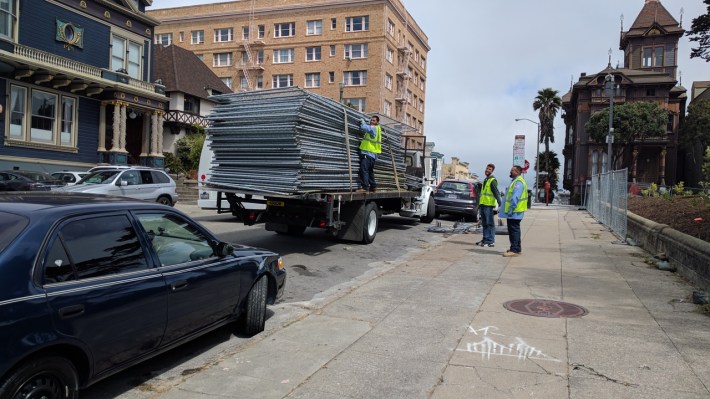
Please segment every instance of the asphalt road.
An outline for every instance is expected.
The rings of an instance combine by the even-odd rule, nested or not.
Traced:
[[[430,246],[443,239],[443,234],[427,232],[429,225],[410,219],[397,216],[386,216],[381,218],[377,236],[372,244],[366,245],[359,243],[336,241],[322,230],[309,228],[302,236],[286,236],[263,230],[263,225],[246,227],[229,214],[219,214],[211,210],[202,210],[195,206],[179,204],[175,207],[186,213],[218,235],[224,241],[264,248],[277,252],[283,256],[288,274],[285,290],[281,303],[307,302],[317,295],[346,285],[353,279],[390,262],[396,262],[416,256]],[[102,399],[118,398],[125,399],[145,399],[151,397],[164,386],[168,386],[179,379],[181,374],[198,370],[226,353],[233,352],[248,339],[232,326],[227,326],[104,380],[81,393],[80,397]],[[453,226],[455,219],[441,219],[442,226]],[[271,310],[267,310],[267,317],[275,315]]]

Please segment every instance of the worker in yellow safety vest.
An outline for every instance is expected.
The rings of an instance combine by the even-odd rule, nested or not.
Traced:
[[[495,228],[494,215],[501,204],[501,199],[496,178],[492,174],[495,169],[495,164],[488,164],[485,171],[485,177],[480,195],[479,207],[481,215],[481,222],[483,235],[482,240],[475,244],[484,247],[495,247]]]
[[[502,208],[499,213],[499,217],[507,219],[507,225],[510,243],[510,249],[502,255],[506,257],[513,257],[518,256],[522,253],[521,240],[521,232],[520,225],[525,212],[528,208],[528,190],[526,182],[522,176],[522,168],[517,165],[511,167],[510,176],[513,180],[507,190]]]
[[[372,116],[369,125],[365,123],[365,120],[361,120],[361,129],[365,132],[359,147],[360,153],[360,166],[359,173],[361,188],[356,191],[361,192],[376,192],[376,184],[374,172],[374,167],[378,156],[381,152],[382,142],[382,129],[379,124],[379,116]]]

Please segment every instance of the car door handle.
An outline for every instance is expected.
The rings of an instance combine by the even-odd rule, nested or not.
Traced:
[[[178,281],[174,283],[171,284],[171,287],[173,291],[179,290],[184,288],[187,287],[188,283],[187,281],[183,280],[182,281]]]
[[[65,319],[75,317],[83,314],[85,310],[85,309],[84,305],[72,305],[74,306],[70,306],[59,309],[58,313],[61,319]]]

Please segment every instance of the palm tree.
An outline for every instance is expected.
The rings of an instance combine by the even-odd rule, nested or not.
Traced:
[[[545,143],[545,153],[549,153],[549,146],[550,142],[554,143],[554,120],[558,112],[562,105],[561,99],[558,95],[558,91],[551,88],[546,88],[539,91],[533,103],[533,109],[539,111],[540,131],[540,143]],[[550,173],[547,162],[546,161],[544,170],[549,173]],[[540,161],[536,158],[536,162]],[[539,154],[536,155],[539,159]]]

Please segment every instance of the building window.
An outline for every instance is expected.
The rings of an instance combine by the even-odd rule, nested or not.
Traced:
[[[426,69],[426,61],[425,57],[421,56],[420,59],[420,65],[422,69]]]
[[[164,46],[168,46],[168,45],[172,44],[172,33],[162,33],[164,34],[159,34],[155,36],[155,40],[156,44]]]
[[[225,85],[231,89],[233,81],[231,77],[223,77],[219,79],[221,79]]]
[[[204,33],[203,29],[198,31],[192,31],[191,34],[191,44],[204,44]]]
[[[363,86],[367,84],[367,71],[345,71],[344,74],[344,84],[347,86]]]
[[[307,21],[307,30],[306,34],[309,35],[321,35],[322,33],[322,20],[314,20],[310,21]]]
[[[329,71],[329,83],[334,83],[335,76],[335,72],[331,71],[330,73]]]
[[[232,53],[215,53],[213,56],[213,66],[216,67],[222,67],[231,66],[232,64]]]
[[[320,87],[320,73],[306,73],[305,76],[305,87],[307,88],[311,88]]]
[[[265,25],[258,25],[258,39],[264,39],[265,35]]]
[[[263,76],[258,76],[256,79],[256,88],[259,89],[263,89]]]
[[[343,100],[344,104],[353,108],[361,112],[365,112],[366,106],[366,99],[364,98],[346,98],[344,99]]]
[[[421,99],[419,99],[419,108],[418,106],[419,111],[423,113],[424,111],[424,101]]]
[[[114,35],[112,38],[112,46],[111,51],[112,55],[111,64],[111,69],[115,71],[123,69],[127,71],[129,76],[135,79],[142,79],[142,62],[143,48],[142,44]]]
[[[309,61],[320,61],[321,59],[321,47],[306,47],[306,56],[305,60],[308,62]]]
[[[184,32],[179,32],[179,42],[184,42]]]
[[[389,101],[385,100],[383,106],[383,112],[385,116],[390,117],[391,117],[391,104]]]
[[[248,81],[246,77],[247,76],[241,76],[240,79],[240,87],[242,91],[247,91],[248,89]]]
[[[335,30],[337,26],[337,19],[335,18],[331,18],[331,30]]]
[[[387,46],[386,53],[386,59],[390,64],[394,64],[393,60],[394,58],[394,50],[388,47]]]
[[[229,42],[233,40],[233,29],[231,28],[223,28],[219,29],[215,29],[214,32],[214,42]]]
[[[406,93],[406,100],[408,104],[411,104],[412,102],[412,92],[409,90],[407,90]]]
[[[293,48],[289,49],[278,49],[274,50],[273,59],[273,64],[282,63],[293,63],[294,59],[294,54],[295,50]]]
[[[335,45],[331,45],[330,48],[330,56],[333,57],[335,56],[336,51],[336,47]]]
[[[10,98],[9,139],[13,140],[46,144],[57,146],[70,147],[74,146],[76,134],[77,98],[43,90],[31,89],[31,93],[28,97],[29,88],[11,84]]]
[[[394,23],[390,20],[388,18],[387,24],[387,28],[386,26],[387,33],[394,37],[395,33],[395,27]]]
[[[17,22],[16,10],[17,4],[17,0],[0,0],[0,37],[4,37],[14,39],[14,28]]]
[[[369,30],[369,16],[360,16],[356,17],[346,17],[346,23],[345,30],[346,32],[365,31]]]
[[[392,90],[392,86],[393,78],[391,75],[387,74],[385,74],[385,78],[384,82],[385,88],[391,91]]]
[[[192,96],[186,95],[185,96],[183,104],[183,110],[186,112],[195,114],[199,114],[199,111],[200,99]]]
[[[289,87],[293,86],[293,75],[291,74],[284,74],[282,75],[274,75],[272,79],[272,87],[275,88]]]
[[[242,39],[244,40],[248,40],[249,38],[250,30],[249,26],[243,26],[242,29]]]
[[[291,22],[289,23],[280,23],[274,25],[274,38],[285,37],[291,37],[295,35],[295,22]]]
[[[420,78],[419,84],[420,90],[424,91],[425,89],[425,82],[423,78]]]
[[[367,58],[368,54],[368,44],[352,44],[344,46],[344,55],[346,59],[360,59]]]
[[[662,45],[657,47],[647,47],[643,48],[643,67],[658,67],[663,66],[663,49]]]
[[[667,132],[673,132],[674,130],[674,114],[670,113],[668,115]]]
[[[656,92],[655,88],[647,88],[646,91],[646,96],[650,97],[654,97],[656,96]]]
[[[204,54],[196,54],[196,56],[199,60],[204,62]]]

